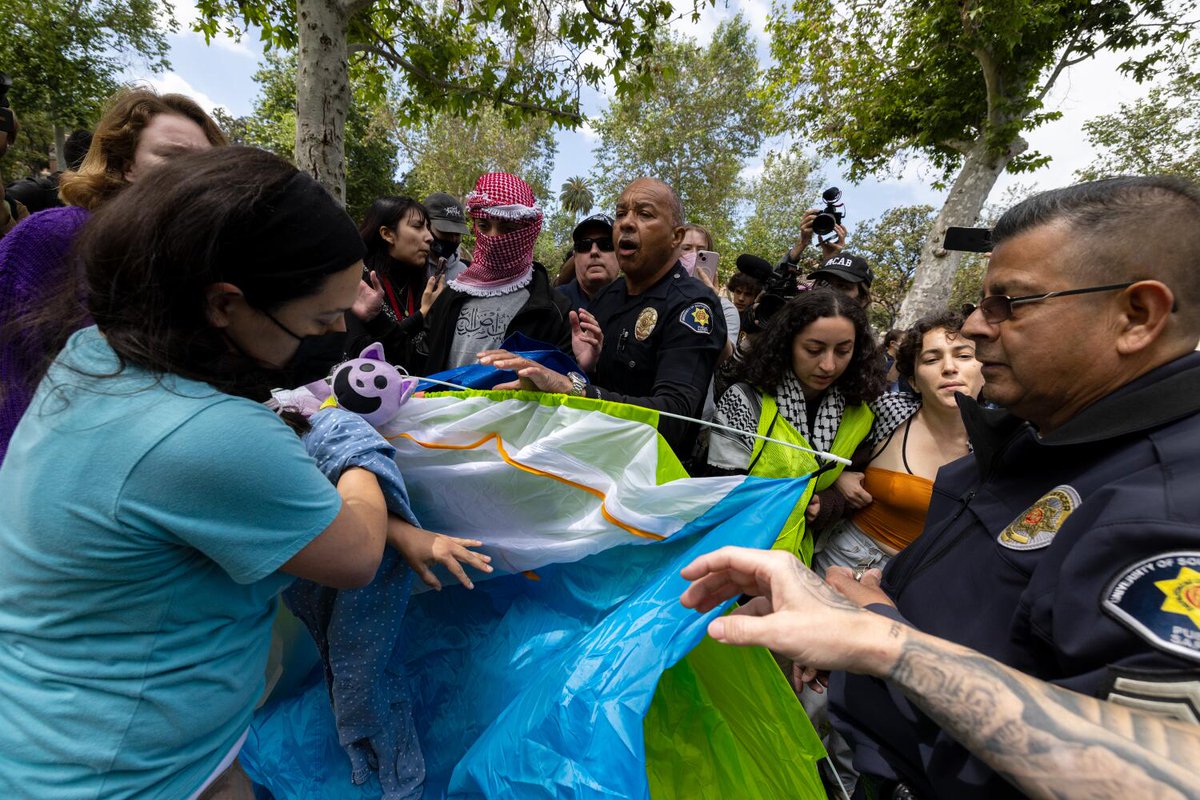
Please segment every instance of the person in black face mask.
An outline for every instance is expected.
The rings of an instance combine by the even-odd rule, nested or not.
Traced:
[[[469,265],[458,255],[462,238],[468,231],[464,206],[450,194],[439,192],[428,196],[424,202],[433,239],[428,260],[427,275],[431,277],[442,272],[446,281],[455,279]],[[445,259],[444,270],[441,259]]]
[[[409,558],[409,542],[431,549],[435,536],[389,514],[376,476],[353,465],[326,477],[295,433],[263,404],[274,388],[327,369],[309,358],[310,342],[344,330],[344,316],[358,293],[365,247],[348,215],[317,182],[274,154],[243,146],[179,156],[103,205],[84,227],[76,249],[92,324],[79,330],[77,292],[61,292],[60,342],[0,467],[0,531],[5,607],[23,607],[0,623],[0,657],[6,682],[19,671],[9,662],[25,651],[38,655],[4,710],[22,715],[0,747],[0,788],[52,769],[89,795],[251,796],[249,781],[233,761],[260,695],[277,595],[297,576],[333,588],[359,588],[375,578],[388,543]],[[15,744],[28,719],[56,732],[28,748]],[[49,580],[55,586],[40,605],[21,604]],[[45,692],[68,691],[79,703],[54,703]]]

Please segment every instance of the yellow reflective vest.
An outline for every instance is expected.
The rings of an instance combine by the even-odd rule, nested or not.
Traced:
[[[814,541],[806,525],[805,512],[814,493],[831,487],[845,466],[836,462],[824,462],[807,452],[758,438],[754,441],[748,475],[772,478],[796,478],[817,473],[785,523],[773,547],[793,552],[807,565],[811,565]],[[865,402],[844,409],[830,452],[848,459],[870,431],[875,415]],[[775,396],[763,393],[757,434],[808,448],[812,447],[802,434],[780,414]]]

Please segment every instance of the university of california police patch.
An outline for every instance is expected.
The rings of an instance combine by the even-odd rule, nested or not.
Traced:
[[[1154,647],[1200,662],[1200,551],[1187,551],[1162,554],[1138,563],[1121,572],[1106,589],[1102,602],[1103,610],[1133,630]]]
[[[679,320],[687,327],[697,333],[706,334],[712,332],[712,312],[706,303],[694,303],[682,312]]]
[[[1072,512],[1081,505],[1081,499],[1077,491],[1069,485],[1061,485],[1049,491],[1018,517],[1001,531],[997,539],[1002,546],[1014,550],[1033,550],[1048,546]]]

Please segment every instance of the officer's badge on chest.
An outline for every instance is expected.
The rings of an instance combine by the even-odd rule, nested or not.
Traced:
[[[1081,505],[1081,498],[1074,488],[1068,485],[1061,485],[1049,491],[1006,527],[997,537],[997,541],[1004,547],[1015,550],[1034,550],[1048,546],[1072,512]]]
[[[658,318],[658,311],[654,308],[646,308],[641,311],[636,321],[634,331],[635,338],[639,341],[645,341],[653,331],[657,324]]]

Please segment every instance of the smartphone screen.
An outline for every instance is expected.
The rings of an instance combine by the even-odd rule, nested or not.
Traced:
[[[698,251],[696,255],[696,270],[703,270],[715,285],[717,281],[719,254],[713,251]]]
[[[983,253],[991,251],[991,230],[987,228],[975,228],[949,227],[944,238],[943,246],[946,250]]]

